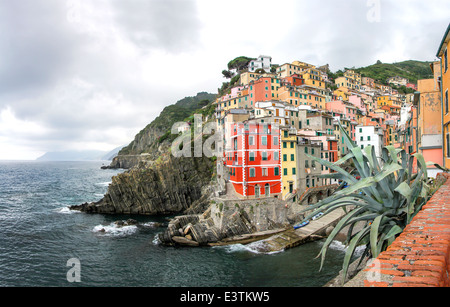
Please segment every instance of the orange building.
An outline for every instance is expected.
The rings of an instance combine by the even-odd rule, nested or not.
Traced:
[[[256,102],[264,101],[268,101],[272,100],[272,78],[270,77],[262,77],[258,79],[249,83],[249,94],[250,106],[254,106]]]
[[[418,152],[424,156],[426,162],[434,162],[443,165],[442,136],[442,125],[441,94],[438,82],[441,74],[439,61],[430,65],[434,74],[434,79],[418,80],[418,92],[415,93],[413,105],[417,110],[417,129],[418,133],[417,138],[417,146]],[[435,177],[438,170],[433,167],[429,167],[429,176]]]
[[[450,41],[450,23],[447,29],[442,40],[437,53],[437,57],[440,58],[441,74],[441,80],[440,87],[441,91],[442,113],[443,134],[444,146],[443,154],[444,162],[444,167],[450,168],[450,130],[449,126],[450,122],[450,115],[449,108],[450,110],[449,99],[449,95],[448,91],[450,86],[450,76],[449,67],[448,52]]]

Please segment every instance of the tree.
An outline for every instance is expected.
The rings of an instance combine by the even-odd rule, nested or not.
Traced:
[[[228,63],[228,70],[236,69],[238,72],[244,70],[248,68],[248,65],[250,61],[254,60],[254,58],[244,57],[246,56],[241,56],[234,59]]]
[[[232,78],[232,74],[231,72],[227,70],[223,70],[222,72],[223,76],[227,79],[231,79]]]

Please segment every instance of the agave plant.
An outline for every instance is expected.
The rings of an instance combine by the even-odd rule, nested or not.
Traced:
[[[328,248],[338,233],[348,226],[348,230],[346,242],[347,248],[343,264],[343,283],[346,279],[350,262],[357,246],[365,245],[364,256],[375,258],[388,247],[428,200],[429,187],[427,183],[428,178],[427,167],[423,156],[419,154],[409,155],[403,150],[389,146],[383,147],[381,157],[376,157],[373,145],[362,149],[355,144],[341,126],[340,128],[349,152],[345,157],[334,163],[307,155],[312,159],[335,172],[320,177],[337,179],[347,184],[347,187],[340,190],[328,198],[321,201],[305,210],[314,212],[305,217],[306,221],[321,211],[325,215],[335,210],[343,208],[345,213],[325,242],[319,254],[321,258],[320,271],[322,268]],[[353,162],[355,169],[354,174],[346,171],[340,166],[350,158]],[[413,175],[413,165],[415,158],[417,161],[418,171]],[[358,232],[352,233],[358,223],[362,228]]]

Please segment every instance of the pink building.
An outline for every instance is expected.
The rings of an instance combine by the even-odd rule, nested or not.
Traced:
[[[242,91],[245,89],[245,86],[237,86],[232,88],[230,94],[226,94],[220,98],[220,101],[225,101],[236,98],[240,96]]]
[[[356,95],[352,95],[350,96],[349,97],[349,102],[359,109],[360,110],[364,112],[367,112],[365,104],[362,101],[361,97]]]
[[[339,100],[334,100],[336,101],[327,102],[326,105],[326,110],[330,112],[342,114],[348,119],[352,121],[356,121],[357,109],[353,104]]]

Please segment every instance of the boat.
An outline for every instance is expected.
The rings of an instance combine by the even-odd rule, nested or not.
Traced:
[[[309,220],[308,220],[306,221],[305,221],[301,223],[294,225],[294,229],[298,229],[303,227],[309,224]]]
[[[316,220],[322,217],[324,214],[323,212],[319,212],[318,214],[313,217],[312,216],[312,220]]]

